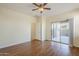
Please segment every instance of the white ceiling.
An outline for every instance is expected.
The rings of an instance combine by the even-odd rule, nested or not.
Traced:
[[[49,3],[48,2],[47,7],[51,8],[50,12],[48,9],[48,11],[44,11],[43,14],[44,15],[51,16],[60,14],[66,12],[70,11],[74,9],[79,8],[79,3]],[[28,14],[35,16],[38,15],[38,16],[41,15],[39,11],[33,11],[31,10],[37,7],[35,6],[31,3],[3,3],[5,4],[0,4],[0,6],[4,6],[4,7],[12,9],[17,11],[20,12]]]

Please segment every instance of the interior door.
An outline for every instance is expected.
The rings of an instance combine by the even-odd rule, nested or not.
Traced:
[[[32,23],[31,26],[31,40],[34,40],[36,37],[36,23]]]

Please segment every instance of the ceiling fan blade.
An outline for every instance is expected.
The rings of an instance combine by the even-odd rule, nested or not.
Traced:
[[[43,6],[44,5],[40,4],[39,7]]]
[[[38,10],[38,8],[36,9],[32,9],[32,11]]]
[[[48,3],[44,3],[43,6],[46,6],[47,4]]]
[[[35,3],[32,3],[36,6],[39,7],[39,5]]]
[[[43,9],[51,10],[51,8],[45,8]]]

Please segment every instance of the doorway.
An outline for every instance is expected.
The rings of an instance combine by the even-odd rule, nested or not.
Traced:
[[[32,23],[31,26],[31,41],[34,40],[35,40],[36,36],[36,23]]]
[[[52,23],[52,39],[53,41],[65,44],[69,45],[70,43],[70,35],[69,37],[70,31],[69,20],[65,20],[67,21],[63,21]]]

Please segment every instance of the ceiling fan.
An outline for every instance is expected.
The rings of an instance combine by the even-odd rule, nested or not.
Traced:
[[[32,11],[38,10],[38,12],[39,10],[41,14],[44,10],[51,10],[51,8],[46,7],[47,3],[42,3],[40,4],[34,3],[32,4],[38,7],[36,9],[32,9]]]

